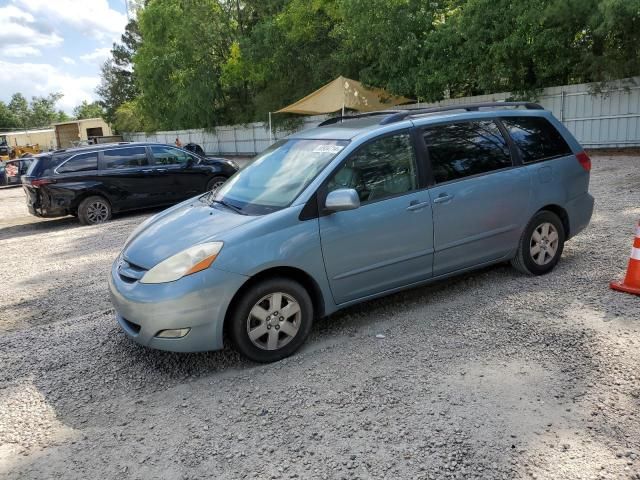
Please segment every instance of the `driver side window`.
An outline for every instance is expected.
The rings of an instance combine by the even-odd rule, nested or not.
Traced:
[[[158,165],[183,165],[187,163],[191,157],[183,151],[171,147],[159,146],[152,146],[151,149],[155,164]]]
[[[327,188],[328,192],[343,188],[355,189],[362,203],[375,201],[412,191],[417,188],[417,180],[416,161],[409,133],[404,133],[396,135],[388,136],[372,141],[356,151],[334,175],[329,182]]]

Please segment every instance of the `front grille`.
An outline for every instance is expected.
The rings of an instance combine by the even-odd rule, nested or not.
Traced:
[[[118,268],[118,273],[120,277],[124,282],[129,283],[133,283],[141,279],[147,271],[147,269],[134,264],[123,258],[120,261]]]

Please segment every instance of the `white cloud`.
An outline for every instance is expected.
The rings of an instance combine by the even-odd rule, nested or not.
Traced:
[[[63,55],[62,60],[65,64],[72,65],[73,65],[77,62],[75,60],[69,57]]]
[[[50,24],[55,25],[59,23],[69,26],[82,33],[93,37],[99,40],[116,40],[123,32],[127,22],[126,15],[115,10],[110,7],[107,0],[85,0],[81,2],[77,0],[12,0],[13,4],[18,7],[21,11],[30,13],[37,18],[46,18]]]
[[[8,57],[12,57],[17,58],[31,56],[38,56],[43,55],[39,49],[32,46],[25,45],[23,46],[7,46],[2,48],[2,54]]]
[[[4,7],[0,7],[0,19],[2,19],[2,24],[0,28],[0,55],[10,57],[37,56],[41,54],[41,48],[58,46],[63,42],[62,38],[50,27],[36,19],[33,15],[18,8],[12,4]]]
[[[80,56],[80,59],[88,63],[92,63],[102,65],[110,56],[111,52],[111,48],[107,47],[102,48],[97,48],[92,52]]]
[[[74,107],[86,100],[90,102],[96,99],[95,89],[101,79],[97,76],[76,76],[62,71],[50,64],[24,63],[12,63],[0,60],[0,91],[8,97],[15,92],[22,92],[28,99],[32,96],[44,96],[54,92],[61,92],[64,96],[58,103],[57,107],[70,113]]]

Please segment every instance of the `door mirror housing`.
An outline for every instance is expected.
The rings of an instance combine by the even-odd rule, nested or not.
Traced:
[[[338,189],[330,192],[327,196],[325,202],[325,208],[330,211],[335,212],[353,210],[360,207],[360,200],[358,194],[355,189],[343,188],[345,189]]]

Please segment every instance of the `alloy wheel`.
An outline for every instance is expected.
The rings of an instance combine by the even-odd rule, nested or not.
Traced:
[[[551,262],[555,257],[558,249],[559,241],[559,236],[555,226],[552,223],[544,222],[534,229],[530,242],[530,253],[531,257],[536,264],[542,266]]]
[[[301,309],[299,304],[292,296],[282,292],[274,292],[263,297],[253,306],[249,313],[246,324],[247,334],[252,343],[259,348],[265,350],[277,350],[288,344],[297,335],[301,322]]]
[[[91,224],[96,224],[105,222],[108,218],[109,214],[109,208],[104,202],[100,201],[95,201],[87,206],[86,215],[87,218]]]

